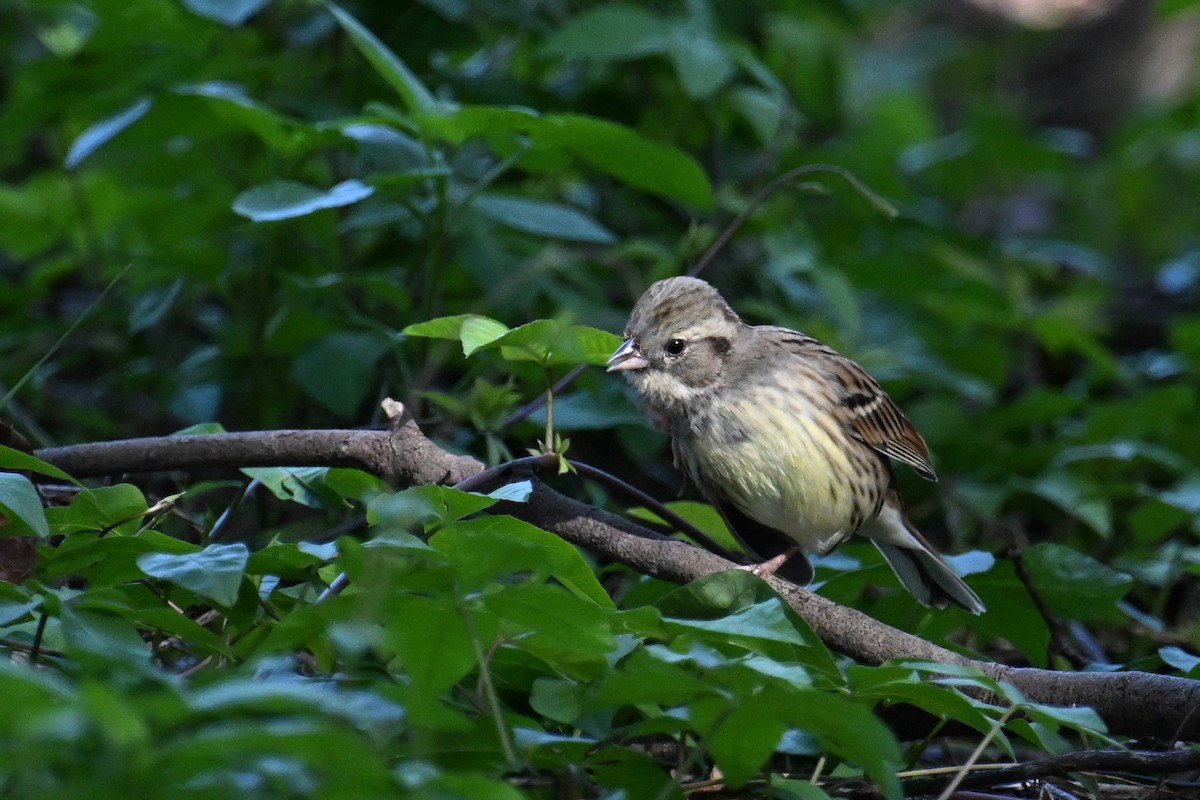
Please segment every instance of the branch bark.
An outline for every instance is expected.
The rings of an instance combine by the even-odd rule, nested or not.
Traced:
[[[390,431],[332,430],[300,430],[147,438],[40,450],[36,456],[79,478],[152,471],[234,469],[252,466],[342,466],[359,468],[400,486],[434,483],[455,484],[484,469],[485,464],[471,457],[449,453],[425,437],[413,420],[395,403],[388,406],[394,425]],[[1112,673],[1059,672],[1033,668],[1018,668],[969,658],[892,627],[787,582],[772,578],[771,585],[830,647],[868,665],[895,659],[916,659],[976,667],[994,679],[1010,683],[1032,701],[1059,706],[1092,706],[1114,734],[1200,740],[1200,681],[1135,671]],[[577,545],[620,562],[641,573],[681,584],[736,566],[724,558],[664,536],[617,515],[579,502],[537,482],[527,503],[509,505],[510,512]]]

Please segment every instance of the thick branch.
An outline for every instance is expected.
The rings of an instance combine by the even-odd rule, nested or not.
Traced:
[[[152,438],[42,450],[36,455],[78,477],[148,471],[233,469],[249,466],[352,466],[371,472],[396,485],[458,482],[484,468],[475,458],[447,453],[425,437],[410,418],[401,418],[391,431],[284,431]],[[876,664],[891,659],[918,659],[978,667],[987,675],[1012,684],[1032,701],[1063,706],[1089,705],[1097,710],[1113,733],[1199,740],[1200,730],[1200,681],[1140,672],[1100,673],[1068,673],[974,661],[793,585],[773,578],[771,584],[829,646],[863,663]],[[510,512],[573,543],[657,578],[682,583],[734,567],[732,562],[677,540],[669,539],[621,517],[574,500],[538,483],[527,504],[509,504]]]

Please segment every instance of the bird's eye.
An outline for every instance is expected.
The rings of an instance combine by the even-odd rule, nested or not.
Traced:
[[[668,355],[675,356],[681,355],[686,348],[687,342],[682,339],[676,338],[670,340],[665,346],[665,350]]]

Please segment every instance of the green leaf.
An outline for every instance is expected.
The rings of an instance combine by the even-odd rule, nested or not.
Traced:
[[[1187,652],[1176,646],[1165,646],[1158,649],[1158,654],[1163,662],[1190,677],[1196,677],[1200,667],[1200,657]]]
[[[394,734],[404,719],[404,709],[378,693],[340,689],[335,683],[312,680],[298,680],[290,675],[263,679],[233,678],[195,691],[186,698],[189,706],[198,711],[228,719],[248,712],[269,713],[284,719],[297,711],[344,720],[363,730],[376,730]]]
[[[430,484],[412,487],[398,492],[378,495],[369,502],[367,520],[372,525],[389,525],[406,529],[420,529],[430,525],[443,526],[491,507],[497,502],[495,498],[443,486]]]
[[[232,207],[235,212],[256,222],[275,221],[294,218],[310,214],[320,210],[346,206],[357,202],[373,194],[374,189],[356,179],[349,179],[325,190],[294,181],[277,180],[243,191],[235,200]]]
[[[1022,563],[1029,576],[1035,590],[1051,614],[1083,621],[1099,619],[1116,619],[1120,616],[1115,604],[1130,591],[1134,583],[1130,575],[1114,570],[1085,554],[1059,544],[1041,543],[1025,549],[1022,553]]]
[[[291,374],[308,396],[330,411],[342,417],[350,417],[358,411],[367,395],[376,385],[376,363],[389,350],[390,342],[375,334],[344,331],[337,331],[316,341],[297,357],[293,363]]]
[[[783,696],[774,712],[791,725],[815,736],[822,745],[824,751],[837,753],[843,758],[860,766],[889,799],[898,800],[904,796],[895,773],[905,761],[892,732],[866,707],[836,694],[816,691],[805,691]]]
[[[734,64],[719,42],[714,39],[707,27],[694,23],[672,26],[667,42],[668,52],[685,92],[694,100],[704,100],[728,82],[734,74]]]
[[[904,703],[920,709],[942,720],[953,720],[969,726],[981,733],[986,733],[993,727],[994,717],[987,714],[981,706],[967,697],[954,685],[944,685],[923,679],[909,666],[887,664],[876,668],[852,664],[846,671],[848,683],[855,698],[873,703]]]
[[[579,159],[631,186],[669,198],[706,212],[713,207],[713,189],[704,171],[695,159],[675,147],[648,139],[632,129],[610,121],[577,114],[540,114],[527,109],[480,106],[467,106],[451,112],[421,115],[417,120],[423,128],[456,144],[478,137],[486,137],[490,142],[502,133],[519,134],[529,139],[528,158],[540,153],[567,154]]]
[[[601,224],[588,215],[572,207],[561,204],[512,196],[484,193],[472,199],[471,207],[484,216],[514,229],[551,238],[599,244],[612,244],[617,238]]]
[[[209,81],[201,83],[177,85],[171,91],[182,98],[192,98],[215,118],[252,133],[273,150],[289,155],[300,155],[323,141],[332,144],[339,142],[341,137],[336,131],[317,127],[312,124],[291,119],[269,107],[248,97],[240,86],[222,81]]]
[[[198,546],[152,530],[142,530],[135,536],[109,534],[101,536],[93,532],[82,532],[69,536],[56,548],[49,552],[39,565],[40,574],[47,578],[86,574],[89,586],[94,587],[113,586],[142,579],[144,574],[136,564],[136,559],[144,554],[155,553],[189,554],[199,551]]]
[[[606,670],[606,657],[614,647],[608,612],[591,599],[583,599],[561,587],[549,584],[525,583],[503,587],[498,591],[487,593],[481,597],[485,606],[495,616],[500,636],[516,647],[536,656],[566,675],[591,678]]]
[[[488,497],[498,501],[517,502],[527,502],[533,490],[533,483],[529,480],[523,480],[507,484],[489,493]]]
[[[272,0],[183,0],[184,6],[194,14],[215,21],[232,28],[239,27],[252,16],[269,4]]]
[[[87,664],[99,670],[109,671],[115,666],[132,667],[139,671],[150,666],[150,651],[133,624],[119,616],[76,608],[64,601],[59,610],[61,631],[67,652],[76,661]]]
[[[711,696],[702,698],[690,704],[689,712],[705,743],[731,788],[741,787],[763,768],[783,736],[786,726],[778,713],[779,696],[777,692],[763,691],[743,698],[732,699],[725,697]]]
[[[403,665],[414,689],[435,697],[456,683],[476,666],[476,655],[471,633],[461,612],[452,599],[409,595],[396,598],[388,604],[388,617],[383,636]],[[481,651],[488,646],[484,642]]]
[[[64,167],[71,171],[98,149],[149,112],[153,103],[148,99],[142,98],[123,110],[88,127],[69,146],[64,162]]]
[[[238,543],[229,545],[213,544],[196,553],[180,554],[148,553],[138,557],[136,564],[148,576],[168,581],[227,608],[235,605],[250,553],[245,544]]]
[[[603,365],[621,342],[620,336],[585,326],[568,325],[554,320],[537,320],[506,332],[480,348],[500,348],[504,358],[511,361],[534,361],[545,366],[586,364]]]
[[[333,492],[325,488],[323,482],[329,468],[325,467],[260,467],[260,468],[242,468],[242,473],[263,484],[278,499],[297,503],[314,508],[345,508],[345,503]]]
[[[673,199],[703,211],[713,208],[713,189],[702,168],[693,158],[674,147],[649,140],[630,129],[609,121],[581,115],[560,114],[543,117],[546,125],[539,138],[543,142],[557,144],[584,161],[632,186]]]
[[[0,469],[16,471],[28,471],[52,477],[75,484],[80,485],[75,479],[53,465],[25,452],[0,444]]]
[[[759,578],[743,570],[730,570],[705,576],[664,596],[655,605],[671,623],[697,631],[722,634],[740,631],[749,638],[797,644],[810,644],[818,640],[798,616],[788,614],[779,596]]]
[[[331,2],[325,2],[326,6],[355,46],[382,78],[396,91],[411,112],[437,110],[441,104],[398,56],[350,14]]]
[[[1018,483],[1091,527],[1100,536],[1108,538],[1112,535],[1112,516],[1111,507],[1097,486],[1090,485],[1082,479],[1062,470],[1044,475],[1033,481],[1018,480]]]
[[[118,615],[143,628],[149,628],[188,643],[189,647],[202,648],[208,652],[231,658],[235,655],[228,645],[219,636],[178,611],[164,606],[160,597],[139,586],[133,587],[90,589],[75,601],[75,608],[103,611]],[[143,603],[136,603],[136,590],[140,590]]]
[[[402,330],[402,335],[443,339],[458,339],[462,343],[464,355],[469,356],[480,348],[489,344],[509,331],[508,327],[493,319],[478,315],[467,314],[440,318],[410,325]]]
[[[589,10],[577,15],[544,41],[540,48],[542,55],[572,58],[589,58],[603,61],[628,60],[664,52],[666,48],[666,38],[670,28],[668,23],[642,7],[620,4],[612,4]]]
[[[0,472],[0,509],[8,519],[8,523],[0,529],[0,536],[35,535],[42,539],[50,537],[50,527],[38,494],[31,481],[23,475],[9,472]]]
[[[131,484],[118,484],[113,486],[95,488],[81,492],[74,497],[66,508],[50,508],[47,513],[54,533],[68,535],[80,531],[110,531],[123,535],[131,534],[140,526],[148,507],[141,490]]]
[[[577,596],[603,608],[612,609],[614,605],[577,549],[557,536],[513,517],[497,515],[457,523],[433,535],[429,541],[430,545],[450,559],[456,566],[460,580],[468,587],[481,588],[502,575],[529,573],[533,581],[555,578]]]

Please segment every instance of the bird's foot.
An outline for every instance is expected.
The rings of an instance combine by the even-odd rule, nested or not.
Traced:
[[[752,565],[740,565],[737,569],[748,571],[764,580],[770,577],[783,566],[786,561],[798,552],[800,548],[789,548],[782,553],[768,560],[758,564]]]

